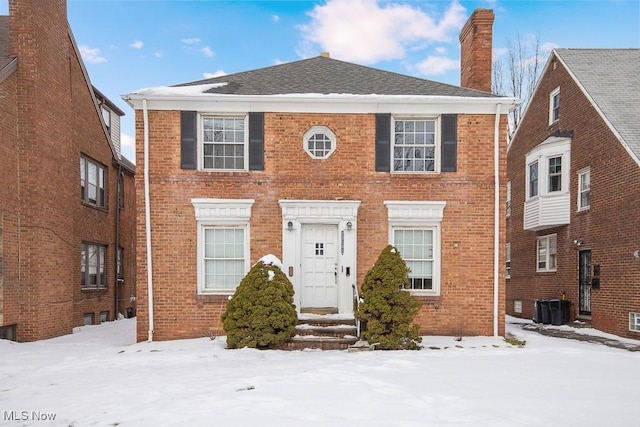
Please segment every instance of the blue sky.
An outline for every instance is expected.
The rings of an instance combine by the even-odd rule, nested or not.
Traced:
[[[68,19],[93,84],[127,113],[123,120],[123,153],[133,161],[134,112],[119,96],[144,87],[169,85],[258,68],[318,55],[326,50],[334,58],[451,84],[459,85],[459,31],[473,10],[480,7],[493,9],[496,15],[494,26],[494,57],[503,54],[509,42],[519,37],[525,42],[537,36],[545,58],[552,47],[595,48],[640,48],[640,0],[584,1],[464,1],[460,0],[416,1],[341,0],[313,1],[232,1],[68,0]],[[0,14],[7,14],[7,0],[0,0]]]

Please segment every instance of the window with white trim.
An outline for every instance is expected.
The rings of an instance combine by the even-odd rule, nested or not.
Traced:
[[[440,295],[441,247],[441,226],[445,202],[433,201],[420,202],[386,201],[384,203],[388,210],[389,232],[389,243],[398,249],[401,256],[409,268],[410,291],[417,295]]]
[[[511,276],[511,262],[510,258],[511,254],[511,245],[510,243],[506,243],[505,248],[505,267],[506,277],[508,280]]]
[[[414,118],[408,119],[394,118],[394,130],[392,140],[393,166],[393,172],[439,172],[439,168],[438,153],[439,155],[437,120],[435,119],[418,119]]]
[[[562,191],[562,156],[556,156],[548,158],[548,193]]]
[[[538,194],[538,162],[537,160],[529,164],[528,171],[528,198],[536,197]]]
[[[250,267],[249,250],[249,222],[253,200],[235,199],[192,199],[192,204],[195,209],[197,228],[197,278],[199,294],[232,294],[248,271]]]
[[[549,125],[551,125],[559,120],[560,95],[560,87],[555,88],[550,94],[549,99]]]
[[[511,181],[508,181],[506,185],[506,204],[505,213],[507,218],[510,217],[511,213]]]
[[[514,312],[518,314],[521,314],[522,312],[522,300],[514,300]]]
[[[202,144],[202,168],[205,170],[244,170],[247,168],[248,132],[245,131],[247,127],[247,116],[241,116],[232,117],[224,116],[202,116],[201,121],[202,134],[201,138]]]
[[[81,247],[81,285],[83,289],[92,288],[103,288],[107,287],[106,278],[106,270],[105,266],[106,262],[106,246],[98,244],[82,242]]]
[[[394,228],[393,233],[393,244],[399,252],[409,269],[410,290],[424,290],[433,291],[433,273],[435,241],[434,238],[435,230],[432,228]]]
[[[556,271],[557,267],[557,237],[556,233],[551,235],[543,236],[537,238],[537,271],[539,272]]]
[[[629,312],[629,330],[631,331],[640,332],[640,313]]]
[[[312,158],[319,159],[326,159],[336,150],[336,136],[327,126],[314,126],[306,132],[303,138],[303,148]]]
[[[586,168],[578,171],[578,199],[577,203],[579,211],[589,209],[590,205],[590,168]]]
[[[203,227],[203,254],[204,279],[203,288],[204,291],[218,290],[232,290],[236,288],[246,273],[245,268],[246,261],[245,244],[245,234],[246,230],[244,226],[232,227],[207,227]]]
[[[80,163],[81,191],[81,197],[82,201],[88,204],[103,208],[105,208],[107,204],[106,189],[106,171],[104,166],[84,156],[80,156]]]
[[[552,137],[547,139],[544,143],[538,145],[526,155],[526,198],[529,199],[537,197],[568,195],[569,189],[570,139],[558,137]]]

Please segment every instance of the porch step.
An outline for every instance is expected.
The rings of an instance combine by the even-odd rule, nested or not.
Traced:
[[[345,350],[358,341],[356,322],[354,318],[342,318],[330,315],[303,315],[299,318],[299,322],[296,328],[296,334],[290,341],[285,344],[284,349],[289,350],[317,349],[326,350]]]

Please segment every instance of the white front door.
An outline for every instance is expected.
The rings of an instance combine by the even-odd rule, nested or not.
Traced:
[[[305,224],[302,228],[301,292],[300,301],[301,308],[338,308],[338,225],[310,224]]]

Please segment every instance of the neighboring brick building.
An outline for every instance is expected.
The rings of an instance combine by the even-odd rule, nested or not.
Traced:
[[[590,321],[593,327],[617,335],[640,339],[640,128],[638,117],[640,86],[640,49],[557,49],[552,52],[519,127],[508,149],[508,175],[511,189],[510,214],[507,220],[510,251],[510,276],[507,280],[507,313],[518,317],[533,318],[535,299],[565,299],[570,301],[569,318]]]
[[[515,101],[475,89],[490,88],[492,10],[477,10],[462,31],[463,80],[469,88],[462,88],[352,64],[322,56],[172,87],[154,88],[128,94],[124,98],[136,111],[138,165],[146,169],[136,175],[138,195],[138,339],[176,339],[223,333],[220,318],[232,293],[251,265],[266,254],[279,256],[295,290],[295,305],[300,312],[322,309],[353,317],[353,294],[387,243],[398,247],[412,269],[412,293],[424,303],[416,320],[425,334],[485,335],[504,334],[504,211],[506,172],[506,115]]]
[[[66,1],[9,0],[9,16],[0,17],[0,165],[2,181],[0,187],[0,338],[30,341],[71,333],[74,326],[111,320],[120,312],[125,314],[134,302],[129,302],[135,292],[135,207],[134,166],[119,153],[119,123],[122,112],[92,87],[67,22]],[[119,251],[121,255],[121,277],[118,285],[117,260]],[[122,208],[118,208],[119,187],[122,191]]]

